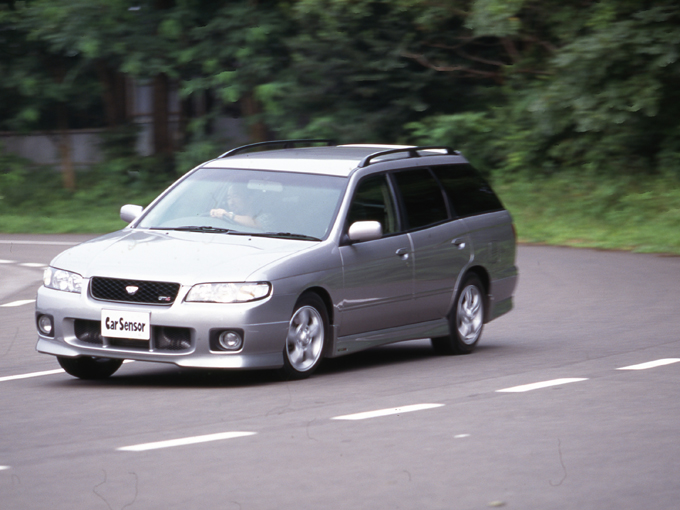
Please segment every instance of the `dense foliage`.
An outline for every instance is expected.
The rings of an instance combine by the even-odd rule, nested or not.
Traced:
[[[551,175],[564,170],[615,175],[678,175],[680,166],[680,5],[674,0],[236,0],[227,2],[215,0],[1,0],[0,11],[0,130],[26,130],[105,126],[114,131],[129,122],[124,110],[125,92],[120,76],[151,80],[155,88],[156,153],[181,156],[182,164],[214,150],[208,141],[221,138],[213,120],[228,111],[247,120],[251,140],[305,136],[331,137],[343,142],[398,142],[443,143],[460,148],[487,172],[505,175],[520,173]],[[167,94],[172,85],[179,87],[183,103],[183,132],[179,146],[160,128],[167,123]]]

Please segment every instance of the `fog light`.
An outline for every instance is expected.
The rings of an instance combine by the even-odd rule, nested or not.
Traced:
[[[232,351],[236,351],[240,349],[243,344],[243,340],[242,336],[238,333],[234,331],[224,331],[219,334],[218,340],[220,347],[225,350]]]
[[[53,336],[54,326],[53,322],[53,318],[49,315],[40,315],[37,322],[38,328],[41,333],[46,336]]]

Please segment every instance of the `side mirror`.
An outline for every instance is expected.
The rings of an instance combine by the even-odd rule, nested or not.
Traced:
[[[354,223],[349,227],[348,234],[349,240],[352,242],[361,242],[374,240],[382,237],[382,227],[379,221],[359,221]]]
[[[143,206],[128,204],[121,207],[120,212],[120,216],[121,220],[126,221],[124,222],[130,223],[140,216],[143,210]]]

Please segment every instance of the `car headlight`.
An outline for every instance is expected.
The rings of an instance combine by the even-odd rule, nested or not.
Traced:
[[[44,271],[43,280],[45,287],[52,289],[69,292],[77,293],[81,293],[84,279],[81,275],[68,271],[49,267]]]
[[[185,300],[189,302],[233,303],[239,303],[253,301],[265,298],[271,293],[271,287],[270,283],[264,282],[256,282],[254,283],[211,283],[199,284],[192,287]]]

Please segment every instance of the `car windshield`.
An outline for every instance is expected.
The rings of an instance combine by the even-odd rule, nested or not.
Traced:
[[[324,239],[328,234],[347,180],[340,177],[285,172],[231,169],[201,168],[182,181],[150,209],[139,224],[137,228],[184,230],[214,233],[261,235],[297,239]]]

